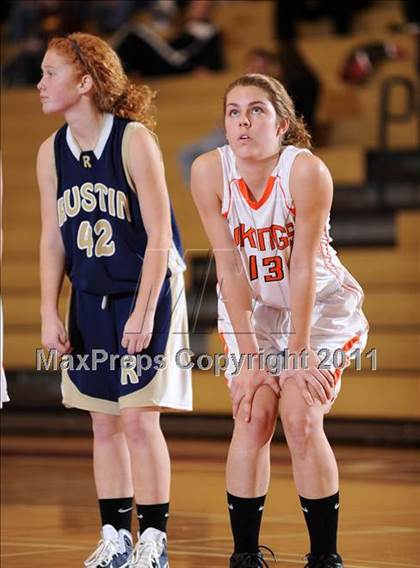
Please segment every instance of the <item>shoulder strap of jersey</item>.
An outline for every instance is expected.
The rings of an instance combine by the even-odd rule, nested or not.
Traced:
[[[146,130],[151,134],[155,141],[160,153],[162,158],[162,154],[158,138],[156,134],[150,130],[144,125],[142,123],[133,121],[126,124],[122,140],[122,147],[121,147],[123,167],[127,182],[131,189],[136,193],[136,190],[134,182],[131,177],[128,166],[128,152],[131,136],[133,132],[137,129],[142,128]]]
[[[232,151],[229,145],[225,145],[217,148],[221,159],[223,175],[223,194],[222,207],[221,211],[222,215],[227,216],[228,214],[232,198],[231,193],[232,189],[231,187],[232,181],[238,177],[236,172],[234,156]]]
[[[283,196],[286,201],[286,205],[291,206],[293,200],[292,199],[290,191],[290,171],[297,156],[302,153],[311,153],[309,149],[296,147],[291,145],[285,147],[281,154],[275,174],[279,178],[281,190],[284,194]]]
[[[66,132],[67,124],[64,124],[61,128],[55,131],[52,135],[53,140],[52,142],[53,152],[52,150],[53,169],[55,173],[56,178],[57,192],[57,197],[60,197],[61,191],[60,185],[62,164],[61,165],[62,157],[62,152],[66,150],[63,147],[63,141],[65,144],[65,136]]]

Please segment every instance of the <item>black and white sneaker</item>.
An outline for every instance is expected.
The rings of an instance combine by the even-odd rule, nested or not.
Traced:
[[[138,541],[126,563],[120,568],[169,568],[167,548],[167,540],[166,533],[151,527],[150,527],[138,536]]]
[[[95,550],[84,562],[84,568],[119,568],[123,566],[132,552],[132,538],[130,532],[123,529],[117,530],[111,525],[103,525],[101,532],[101,537]]]

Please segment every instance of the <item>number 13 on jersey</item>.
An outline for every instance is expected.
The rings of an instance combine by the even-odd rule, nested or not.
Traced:
[[[266,257],[262,259],[262,265],[267,268],[264,271],[264,281],[267,282],[279,281],[284,279],[283,262],[282,258],[279,256],[273,256],[271,257]],[[252,254],[249,258],[249,272],[251,281],[258,279],[259,275],[259,270],[257,262],[257,256]]]

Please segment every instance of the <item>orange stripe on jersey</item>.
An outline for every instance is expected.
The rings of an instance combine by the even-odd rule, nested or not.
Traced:
[[[238,187],[241,193],[248,204],[252,209],[257,210],[267,201],[271,194],[274,186],[275,178],[274,176],[270,176],[263,194],[259,200],[255,201],[252,196],[248,187],[243,178],[238,179]]]
[[[219,332],[219,336],[222,341],[224,345],[224,352],[227,357],[229,356],[229,351],[228,346],[225,340],[223,332]],[[225,381],[228,386],[229,386],[229,381],[225,374]]]
[[[287,203],[286,193],[281,183],[280,178],[278,175],[277,177],[279,180],[279,186],[283,196],[284,203],[287,208],[292,214],[295,218],[296,216],[296,209],[292,204],[291,202],[290,206],[288,202]]]
[[[348,341],[343,345],[342,350],[343,352],[347,354],[347,353],[353,346],[355,344],[360,340],[360,336],[354,336]],[[333,374],[335,383],[337,383],[339,379],[340,379],[344,369],[340,368],[336,368]],[[347,355],[346,362],[346,367],[350,365],[350,360],[348,356]]]
[[[224,336],[223,332],[219,332],[219,336],[222,342],[223,342],[224,348],[224,352],[227,356],[228,354],[228,347],[226,342]]]
[[[334,265],[329,247],[328,234],[326,229],[324,226],[323,234],[321,240],[320,246],[322,255],[324,260],[325,267],[334,275],[339,283],[342,284],[342,273],[338,267]]]
[[[342,348],[344,352],[346,352],[350,350],[356,342],[357,343],[360,339],[360,337],[359,336],[355,336],[349,340]]]

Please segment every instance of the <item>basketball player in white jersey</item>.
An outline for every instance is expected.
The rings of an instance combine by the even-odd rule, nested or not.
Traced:
[[[310,138],[301,119],[296,117],[292,101],[281,84],[271,77],[251,73],[229,84],[224,98],[225,126],[229,144],[201,156],[194,162],[192,170],[192,192],[215,255],[219,287],[218,320],[219,330],[225,341],[230,364],[226,374],[230,388],[235,425],[228,458],[226,475],[229,510],[235,548],[230,560],[231,568],[268,566],[259,548],[258,541],[262,512],[270,478],[270,444],[279,413],[292,459],[294,479],[308,528],[311,549],[306,558],[306,568],[344,568],[336,545],[339,500],[337,463],[323,429],[324,416],[330,409],[340,389],[342,368],[348,365],[353,352],[366,346],[368,324],[361,310],[363,295],[360,286],[341,264],[330,244],[329,218],[333,189],[330,173],[324,163],[310,152]],[[289,367],[270,372],[268,362],[273,355],[285,354],[286,348],[290,354],[300,354],[298,360],[289,357]],[[236,372],[234,362],[250,354],[263,354],[263,358],[254,356]]]
[[[3,364],[3,337],[4,333],[3,316],[2,300],[0,295],[0,409],[3,409],[3,404],[10,401],[7,390],[7,383],[4,371]],[[2,165],[0,160],[0,207],[2,207],[3,187]],[[2,243],[3,241],[2,230],[0,227],[0,262],[2,257]]]
[[[1,297],[0,298],[0,409],[3,408],[3,404],[10,401],[7,390],[7,384],[3,366],[3,335],[4,331],[3,320],[3,313]]]

